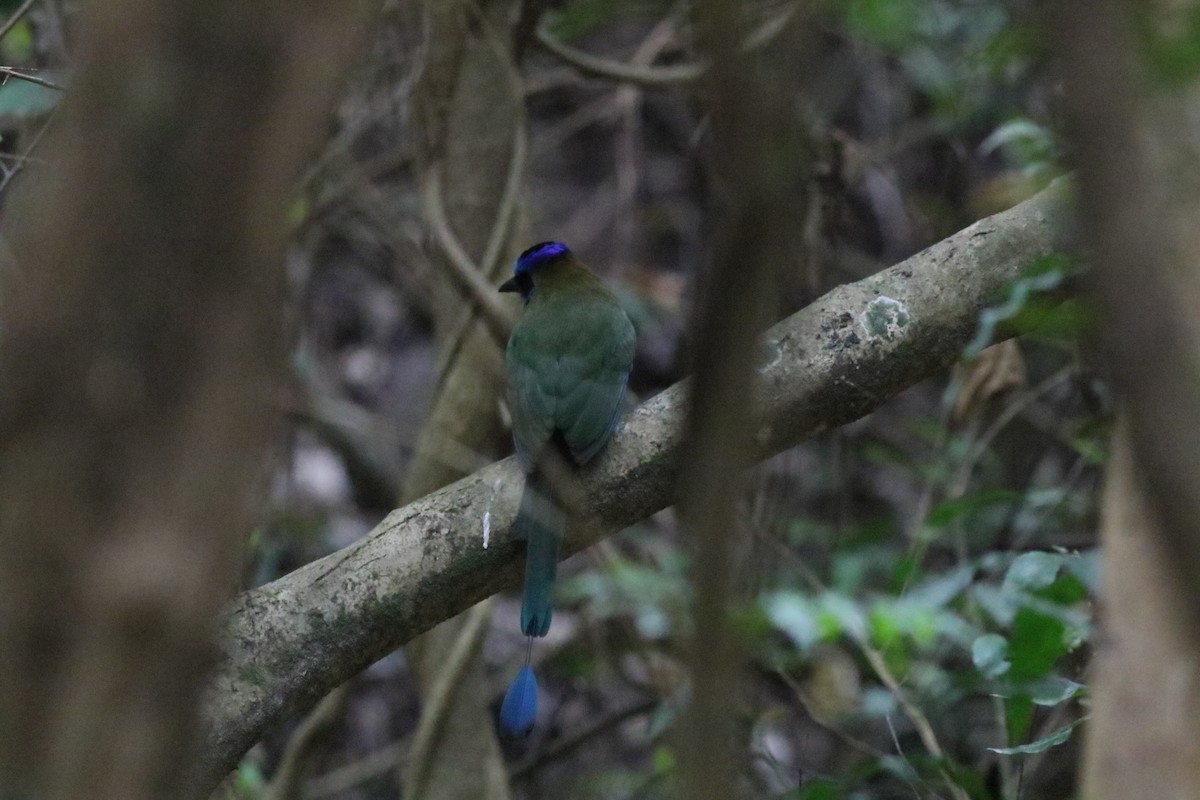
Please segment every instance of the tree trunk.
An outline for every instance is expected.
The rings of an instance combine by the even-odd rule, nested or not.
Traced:
[[[1094,684],[1095,713],[1083,764],[1085,795],[1090,800],[1133,797],[1192,798],[1200,796],[1200,597],[1194,588],[1200,565],[1200,392],[1200,328],[1195,310],[1200,306],[1200,139],[1195,122],[1200,85],[1194,63],[1186,73],[1164,71],[1161,55],[1171,46],[1172,5],[1100,0],[1082,12],[1071,4],[1060,4],[1055,39],[1061,43],[1067,81],[1066,103],[1080,170],[1080,239],[1093,263],[1092,282],[1100,313],[1099,331],[1126,421],[1115,441],[1103,530],[1106,569],[1103,596],[1104,636],[1098,651]]]
[[[511,253],[512,208],[517,182],[509,180],[510,171],[519,168],[516,144],[524,134],[523,98],[518,94],[509,43],[496,32],[506,32],[512,3],[507,0],[482,4],[428,0],[424,5],[429,27],[430,62],[438,71],[427,70],[415,98],[425,123],[426,136],[420,160],[425,195],[435,179],[450,230],[490,284],[498,285]],[[403,773],[404,797],[426,800],[505,800],[509,797],[507,774],[489,710],[490,697],[481,651],[489,601],[442,624],[410,642],[405,651],[423,700],[421,721]],[[501,346],[446,267],[435,288],[435,326],[441,350],[439,382],[405,479],[401,502],[409,502],[445,486],[495,458],[506,445],[497,410],[502,391]],[[484,264],[492,238],[493,264]],[[499,218],[509,204],[508,219]]]
[[[280,387],[287,365],[282,323],[286,211],[304,161],[311,153],[365,5],[223,0],[203,4],[141,0],[90,3],[81,22],[76,70],[44,151],[47,164],[26,170],[5,216],[6,255],[12,260],[0,342],[0,676],[0,794],[6,797],[158,799],[179,795],[190,756],[200,689],[214,657],[216,615],[236,586],[240,547],[258,517],[269,450],[276,440]]]
[[[1127,424],[1122,420],[1114,437],[1101,523],[1101,542],[1104,554],[1101,613],[1102,630],[1092,667],[1092,719],[1086,733],[1082,797],[1092,800],[1145,797],[1167,800],[1191,800],[1200,788],[1200,648],[1185,623],[1184,600],[1191,587],[1181,584],[1140,483],[1131,449]]]

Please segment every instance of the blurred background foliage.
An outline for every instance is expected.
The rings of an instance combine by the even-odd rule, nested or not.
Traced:
[[[1034,265],[980,320],[979,336],[953,372],[913,388],[865,419],[814,439],[757,467],[734,535],[741,544],[737,618],[744,637],[747,680],[728,706],[743,731],[746,796],[781,798],[1064,798],[1074,792],[1078,724],[1087,714],[1086,664],[1094,633],[1096,507],[1111,417],[1110,397],[1079,346],[1087,310],[1063,297],[1078,268],[1063,258]],[[397,1],[387,3],[295,205],[290,265],[295,382],[287,401],[293,423],[268,518],[246,546],[245,583],[258,585],[355,540],[392,508],[440,366],[432,334],[438,249],[424,226],[415,165],[414,97],[429,33]],[[749,2],[761,67],[784,82],[793,21],[816,30],[822,68],[793,99],[813,156],[805,218],[794,220],[805,239],[783,293],[784,307],[795,310],[837,284],[865,276],[1037,191],[1061,172],[1056,93],[1031,3],[1018,0],[828,0],[816,10],[795,0]],[[565,240],[618,289],[641,333],[632,388],[642,400],[686,374],[692,357],[684,334],[697,268],[705,261],[714,199],[702,104],[686,80],[655,85],[589,77],[533,41],[520,43],[529,143],[523,212],[530,240]],[[655,798],[669,795],[677,757],[671,734],[689,694],[679,646],[688,629],[687,553],[669,509],[567,561],[555,629],[537,653],[543,685],[543,722],[529,741],[502,743],[518,797]],[[417,724],[418,700],[401,654],[393,654],[353,681],[342,715],[312,753],[303,798],[386,798],[398,792],[397,766]],[[686,4],[669,0],[573,0],[549,4],[535,36],[642,69],[696,64]],[[0,42],[5,62],[22,72],[68,82],[73,2],[39,2]],[[38,139],[58,90],[9,76],[0,90],[0,180],[35,163]],[[500,597],[484,650],[495,704],[522,648],[514,596]],[[245,798],[263,797],[294,727],[277,730],[246,757],[233,791]],[[1163,69],[1186,69],[1190,55],[1163,44]],[[482,459],[450,444],[445,457],[470,467]],[[1020,338],[989,347],[1000,332]]]

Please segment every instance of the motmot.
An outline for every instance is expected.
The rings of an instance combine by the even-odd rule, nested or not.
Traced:
[[[498,291],[519,293],[525,309],[511,332],[505,355],[513,438],[517,455],[526,479],[513,531],[527,546],[521,610],[521,630],[529,639],[546,636],[552,620],[553,594],[560,544],[567,522],[562,497],[559,465],[575,467],[588,463],[602,450],[615,430],[633,361],[636,336],[634,326],[614,295],[562,242],[547,241],[529,247],[516,260],[513,277],[500,286]],[[527,660],[503,699],[500,718],[505,731],[515,736],[529,733],[536,717],[537,682]]]

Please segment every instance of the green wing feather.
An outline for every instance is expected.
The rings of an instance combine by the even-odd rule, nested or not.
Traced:
[[[509,396],[515,443],[527,471],[556,431],[561,432],[575,463],[586,463],[600,450],[611,434],[625,390],[635,343],[635,332],[627,316],[611,295],[588,291],[580,297],[558,296],[531,304],[511,336],[506,355],[509,374]]]

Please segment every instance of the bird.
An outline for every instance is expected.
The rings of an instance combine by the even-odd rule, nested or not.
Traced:
[[[550,477],[560,463],[575,467],[587,464],[604,448],[616,428],[633,361],[636,339],[634,326],[612,292],[562,242],[548,241],[529,246],[515,261],[513,277],[501,285],[498,291],[518,293],[525,309],[514,326],[506,348],[507,395],[517,456],[526,478],[513,531],[527,546],[520,628],[529,639],[546,636],[552,620],[554,586],[560,544],[567,520],[561,496]],[[528,734],[536,715],[537,685],[528,659],[506,694],[500,719],[506,731],[516,735]]]

